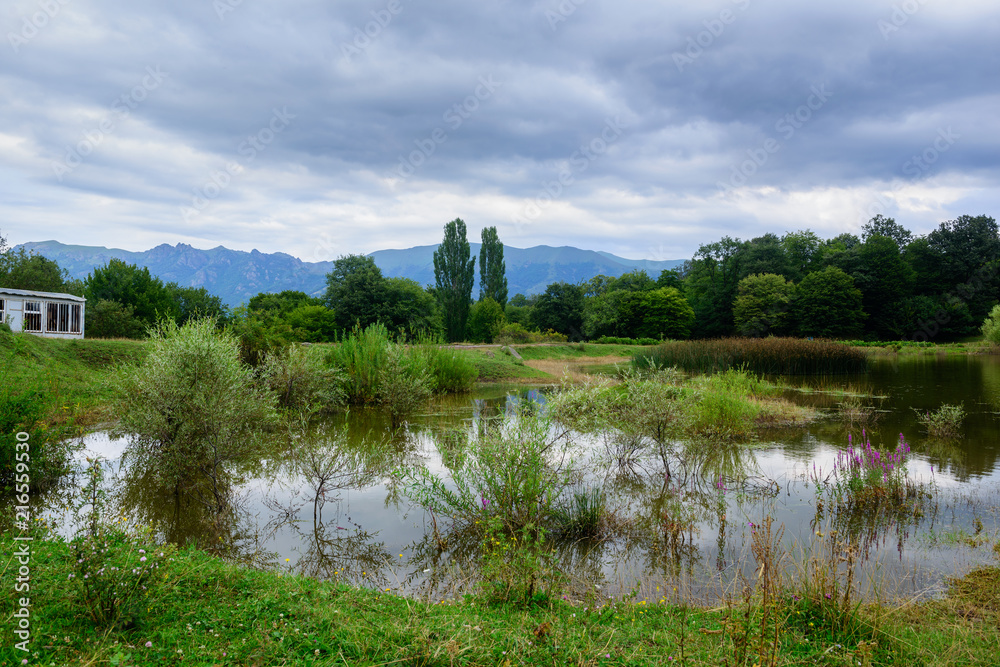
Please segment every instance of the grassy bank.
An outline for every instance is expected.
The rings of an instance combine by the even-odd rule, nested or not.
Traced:
[[[142,359],[146,352],[145,342],[132,340],[64,339],[46,339],[28,334],[13,334],[0,332],[0,391],[17,392],[27,389],[36,389],[52,400],[44,420],[51,424],[61,424],[73,417],[78,425],[87,426],[109,419],[105,406],[110,395],[104,380],[116,364]]]
[[[737,601],[707,609],[674,604],[673,594],[626,600],[559,600],[544,608],[489,607],[473,597],[434,603],[400,597],[391,590],[367,590],[285,574],[241,568],[191,548],[177,552],[156,574],[161,579],[132,622],[116,629],[94,627],[83,604],[71,550],[61,540],[35,540],[31,560],[31,631],[29,664],[58,665],[610,665],[994,665],[1000,643],[1000,568],[983,568],[952,584],[948,598],[919,604],[858,605],[846,614],[802,589],[781,590],[765,610],[758,599],[747,606]],[[25,655],[7,642],[0,650],[4,664],[20,664]],[[5,585],[12,582],[16,561],[7,553],[1,573]],[[12,597],[4,605],[4,625],[11,627]]]

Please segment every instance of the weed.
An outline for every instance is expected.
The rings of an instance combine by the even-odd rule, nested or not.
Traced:
[[[754,373],[794,375],[860,373],[867,369],[867,357],[865,353],[848,345],[831,341],[788,338],[732,338],[712,340],[667,342],[653,349],[640,352],[633,359],[634,365],[639,369],[676,367],[695,372],[712,373],[743,367]]]
[[[956,405],[944,404],[936,410],[920,412],[914,408],[918,422],[924,426],[930,436],[942,438],[958,438],[961,434],[961,425],[965,417],[965,412],[962,404]]]

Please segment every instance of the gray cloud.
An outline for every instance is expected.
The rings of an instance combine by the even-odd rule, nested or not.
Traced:
[[[0,59],[0,215],[3,232],[14,242],[48,239],[140,249],[165,241],[289,252],[309,259],[438,241],[444,221],[461,215],[473,229],[494,224],[511,245],[572,244],[636,257],[683,258],[724,234],[743,237],[806,227],[829,234],[855,230],[873,202],[919,234],[960,213],[997,215],[999,60],[991,30],[1000,13],[993,3],[863,2],[811,5],[780,0],[721,0],[703,4],[592,0],[364,1],[183,0],[138,5],[110,0],[14,0],[0,15],[4,54]],[[245,146],[268,126],[276,108],[295,117],[251,157]],[[625,129],[591,159],[580,157],[616,117]],[[161,83],[134,95],[151,69],[166,73]],[[56,167],[87,148],[78,165],[63,173]],[[942,151],[933,148],[943,132],[956,138]],[[191,215],[182,214],[199,195],[207,204]],[[35,26],[43,6],[59,8]],[[561,172],[570,178],[552,195]],[[538,215],[522,215],[535,201]]]

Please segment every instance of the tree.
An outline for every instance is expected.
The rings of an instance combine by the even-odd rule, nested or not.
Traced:
[[[337,325],[341,331],[349,331],[356,324],[363,328],[380,321],[383,307],[386,301],[386,281],[373,258],[369,256],[351,254],[335,259],[333,268],[326,277],[327,287],[324,298],[326,305],[335,313]]]
[[[667,287],[644,292],[628,294],[623,302],[627,305],[636,304],[638,308],[633,307],[632,312],[641,311],[641,318],[631,335],[636,338],[673,339],[689,339],[694,321],[694,312],[686,300],[676,288]]]
[[[22,247],[15,251],[9,250],[0,255],[0,286],[17,289],[61,293],[67,291],[70,280],[68,273],[59,267],[56,262],[33,252],[29,253]]]
[[[582,287],[564,282],[558,282],[549,285],[546,290],[539,298],[533,309],[532,316],[534,325],[542,332],[550,330],[567,335],[572,340],[577,341],[583,339],[583,322],[584,300]]]
[[[88,301],[95,302],[101,300],[115,301],[133,309],[134,317],[147,328],[153,326],[161,319],[176,320],[180,314],[178,305],[173,296],[159,278],[152,276],[146,267],[141,268],[118,259],[110,259],[106,265],[94,269],[85,280],[85,295]]]
[[[994,345],[1000,345],[1000,305],[996,305],[991,310],[981,327],[981,331],[986,341]]]
[[[499,304],[490,297],[485,297],[471,306],[468,326],[468,338],[471,342],[484,343],[492,343],[505,323],[504,311]]]
[[[392,277],[385,280],[385,302],[381,311],[380,318],[387,328],[408,338],[424,336],[436,339],[442,332],[442,325],[439,305],[434,295],[414,280],[400,277]]]
[[[892,218],[885,218],[879,213],[862,226],[862,241],[867,242],[869,238],[876,236],[881,236],[889,238],[896,244],[898,249],[901,251],[912,241],[912,233],[899,224]]]
[[[88,338],[119,338],[138,339],[144,337],[146,329],[144,324],[134,316],[134,312],[131,306],[126,306],[116,301],[101,299],[87,305],[85,312],[85,333]]]
[[[733,239],[727,236],[715,243],[702,245],[691,261],[686,265],[685,294],[695,313],[694,336],[699,337],[715,337],[729,335],[733,332],[732,305],[736,297],[737,284],[743,276],[742,265],[745,256],[744,251],[746,244],[738,239]]]
[[[781,240],[788,262],[788,272],[785,276],[792,280],[799,280],[814,269],[821,242],[816,234],[807,229],[803,231],[786,233]]]
[[[672,287],[683,293],[683,277],[681,271],[674,269],[664,269],[661,272],[656,282],[658,287]]]
[[[759,274],[777,274],[787,277],[792,275],[789,259],[786,253],[786,245],[793,245],[791,240],[786,244],[776,235],[771,232],[747,242],[744,261],[741,267],[742,277]]]
[[[738,285],[739,295],[734,304],[734,321],[737,333],[743,336],[760,337],[771,335],[784,335],[790,332],[789,305],[794,295],[794,284],[787,281],[784,276],[773,274],[759,274],[744,278]]]
[[[808,274],[797,286],[793,310],[800,335],[830,338],[855,338],[861,334],[866,316],[862,307],[862,292],[856,288],[852,277],[836,267],[827,267],[826,269]]]
[[[470,258],[470,246],[466,236],[466,225],[459,217],[445,225],[443,241],[433,255],[436,286],[435,290],[441,306],[445,331],[448,341],[459,341],[464,339],[466,325],[471,304],[471,297],[475,274],[475,260]]]
[[[910,295],[914,274],[912,269],[902,256],[897,241],[884,235],[869,235],[858,251],[859,263],[854,276],[856,286],[862,291],[864,311],[869,315],[867,329],[882,339],[900,339],[907,335],[906,327],[912,328],[913,324],[906,322],[901,309],[901,301]]]
[[[222,301],[220,297],[212,294],[204,287],[180,287],[174,281],[165,285],[176,303],[179,314],[177,323],[182,325],[193,318],[200,317],[213,317],[221,327],[227,322],[229,315],[229,309]]]
[[[481,238],[482,242],[479,259],[480,271],[480,292],[479,299],[489,298],[496,302],[503,310],[507,301],[507,279],[505,274],[504,249],[503,245],[499,240],[496,227],[488,227],[482,230]]]
[[[332,342],[336,340],[338,329],[335,313],[323,305],[302,305],[290,311],[280,319],[290,327],[295,340],[303,342]]]

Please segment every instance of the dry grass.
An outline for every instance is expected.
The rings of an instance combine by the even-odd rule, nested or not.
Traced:
[[[595,377],[590,373],[586,372],[585,367],[599,365],[609,365],[628,361],[628,357],[607,356],[603,357],[579,357],[571,359],[547,359],[525,360],[525,365],[571,383],[583,383]]]

